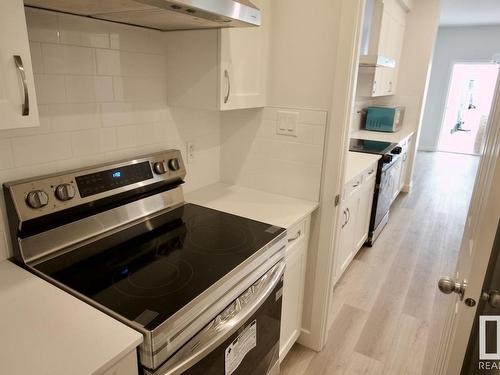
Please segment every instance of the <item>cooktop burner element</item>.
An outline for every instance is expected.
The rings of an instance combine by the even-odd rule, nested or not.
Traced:
[[[124,268],[116,278],[113,278],[113,287],[122,293],[130,296],[139,298],[162,297],[176,292],[183,289],[193,278],[194,274],[194,270],[189,263],[181,260],[175,264],[166,259],[161,259],[150,263],[150,264],[131,273],[128,268]]]
[[[370,140],[350,138],[350,146],[349,150],[351,151],[368,153],[377,154],[383,155],[389,153],[397,144],[386,142]]]
[[[269,225],[233,215],[191,204],[186,204],[159,217],[150,231],[82,260],[74,261],[76,254],[69,253],[55,259],[38,264],[35,268],[59,282],[86,296],[132,321],[147,311],[155,312],[155,318],[145,325],[147,329],[152,330],[264,246],[284,230],[280,228],[274,235],[268,231]],[[120,232],[105,241],[120,242]],[[98,249],[101,245],[99,240],[91,246]],[[67,265],[62,271],[58,267],[61,263]],[[93,254],[92,248],[86,247],[85,251]]]

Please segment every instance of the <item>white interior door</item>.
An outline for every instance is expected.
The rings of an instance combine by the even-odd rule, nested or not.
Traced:
[[[497,84],[497,92],[489,125],[485,150],[481,159],[469,210],[455,275],[448,275],[460,283],[466,283],[465,291],[462,300],[458,294],[442,297],[450,299],[449,313],[441,341],[434,374],[439,375],[456,375],[460,373],[476,311],[477,304],[471,307],[466,304],[467,299],[472,299],[477,302],[481,295],[481,290],[496,232],[500,216],[500,159],[500,86]]]

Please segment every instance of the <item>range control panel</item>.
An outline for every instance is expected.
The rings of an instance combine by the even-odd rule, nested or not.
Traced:
[[[148,180],[153,178],[152,168],[148,161],[140,163],[118,167],[103,171],[93,173],[81,176],[75,178],[78,189],[82,198],[114,189],[120,187],[127,186],[139,182]]]
[[[139,157],[129,160],[124,160],[40,177],[12,182],[4,184],[4,190],[13,204],[21,221],[28,220],[107,197],[159,182],[180,181],[184,179],[186,173],[180,151],[176,150],[167,151]]]

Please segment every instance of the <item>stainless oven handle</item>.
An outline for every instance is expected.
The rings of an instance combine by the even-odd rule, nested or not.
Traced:
[[[239,297],[227,308],[184,346],[161,367],[153,375],[172,375],[181,374],[206,356],[214,349],[222,343],[239,329],[243,323],[251,317],[263,304],[271,294],[283,275],[285,268],[285,261],[281,260],[246,291],[243,295],[250,293],[245,299]]]

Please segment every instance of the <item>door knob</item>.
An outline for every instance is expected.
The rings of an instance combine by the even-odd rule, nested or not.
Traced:
[[[494,308],[500,308],[500,291],[498,290],[493,290],[488,293],[483,291],[481,299],[484,301],[488,302],[489,305]]]
[[[461,282],[448,277],[444,277],[439,280],[438,285],[439,290],[444,294],[448,294],[455,293],[460,295],[460,299],[463,299],[464,294],[467,286],[467,284],[466,280],[461,281]]]

